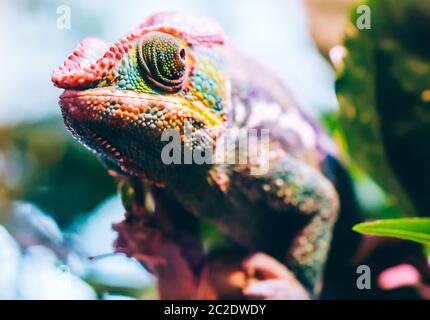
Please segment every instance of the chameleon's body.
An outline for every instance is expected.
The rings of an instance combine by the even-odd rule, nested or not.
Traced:
[[[339,197],[332,183],[325,175],[335,152],[328,138],[303,113],[293,101],[285,87],[252,60],[247,58],[224,39],[221,30],[212,22],[188,19],[174,14],[159,14],[151,17],[136,31],[110,46],[96,39],[85,39],[61,67],[54,71],[52,79],[55,85],[66,89],[59,100],[65,122],[70,131],[112,170],[123,176],[131,176],[165,190],[181,206],[180,210],[208,219],[243,247],[268,253],[285,263],[312,295],[320,291],[321,279],[339,209]],[[163,130],[172,128],[181,133],[183,141],[194,150],[212,142],[217,143],[223,135],[233,134],[230,129],[269,129],[270,149],[268,156],[268,171],[261,175],[251,175],[251,169],[260,168],[264,163],[242,164],[164,164],[161,160],[161,150],[167,143],[160,140]],[[184,131],[185,122],[189,124],[193,133],[204,128],[204,135],[192,134],[185,142]]]

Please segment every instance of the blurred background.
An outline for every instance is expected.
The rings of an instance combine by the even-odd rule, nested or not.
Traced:
[[[329,61],[330,49],[341,44],[350,9],[357,1],[351,0],[256,0],[216,1],[184,0],[143,1],[139,0],[51,1],[14,1],[0,0],[0,68],[3,78],[0,88],[0,299],[67,299],[156,298],[153,278],[135,261],[120,255],[114,255],[92,260],[87,258],[112,252],[112,244],[115,238],[110,224],[122,220],[123,212],[114,183],[94,156],[72,139],[63,124],[57,102],[61,91],[52,85],[50,79],[52,70],[60,65],[81,39],[88,36],[94,36],[113,42],[136,27],[150,14],[160,11],[177,11],[209,16],[219,21],[228,36],[270,69],[274,70],[291,89],[299,102],[314,118],[327,119],[339,109],[334,88],[335,73]],[[357,168],[353,169],[359,197],[365,210],[372,213],[396,215],[396,210],[390,206],[384,193]],[[70,11],[70,29],[57,28],[57,20],[65,8]]]

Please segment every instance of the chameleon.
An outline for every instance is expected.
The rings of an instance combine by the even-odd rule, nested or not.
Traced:
[[[318,125],[304,112],[286,86],[262,65],[244,53],[231,42],[217,23],[207,18],[171,13],[158,13],[151,16],[134,31],[111,44],[95,38],[85,38],[52,75],[53,85],[64,89],[59,101],[66,128],[84,145],[91,150],[118,180],[123,191],[132,195],[152,193],[156,212],[166,211],[171,215],[170,234],[188,221],[205,220],[225,237],[233,250],[262,253],[268,265],[275,261],[285,267],[288,280],[284,285],[293,292],[306,292],[300,297],[317,298],[321,293],[326,264],[329,259],[333,236],[348,204],[344,199],[349,190],[347,173],[342,166],[336,146]],[[171,141],[163,138],[163,132],[178,132],[181,160],[187,151],[201,153],[209,144],[216,151],[222,145],[221,141],[231,141],[225,155],[237,161],[177,163],[163,161],[163,150]],[[145,237],[138,233],[136,213],[115,227],[120,233],[120,244],[129,255],[145,260],[144,255],[136,253],[146,242],[132,242]],[[263,137],[267,138],[267,148],[252,158],[248,153],[238,162],[243,150],[238,147],[252,130],[256,139],[247,141],[249,149],[262,143]],[[143,210],[132,205],[125,204],[127,212]],[[194,272],[201,273],[201,269],[195,262]],[[184,245],[183,252],[190,251],[191,245]],[[140,208],[145,207],[145,202],[140,198]],[[282,298],[295,298],[287,294]],[[348,241],[348,235],[342,241]]]

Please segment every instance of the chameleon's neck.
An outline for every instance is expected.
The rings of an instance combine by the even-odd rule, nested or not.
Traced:
[[[179,195],[188,202],[188,198],[202,195],[208,193],[209,195],[215,193],[219,186],[213,174],[216,170],[216,165],[210,164],[201,165],[195,164],[189,164],[187,165],[184,164],[174,167],[170,173],[165,173],[167,174],[163,180],[166,187]]]
[[[187,211],[216,225],[219,229],[245,247],[257,250],[262,250],[282,259],[285,252],[285,232],[273,227],[273,221],[268,219],[267,210],[257,203],[251,203],[237,187],[232,182],[231,172],[226,167],[219,165],[207,167],[190,165],[167,182],[166,187]],[[270,241],[274,238],[279,238],[275,245]],[[273,237],[266,236],[271,233]]]

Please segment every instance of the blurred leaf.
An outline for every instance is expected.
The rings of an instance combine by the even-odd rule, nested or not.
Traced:
[[[400,219],[377,220],[375,221],[358,224],[353,227],[353,230],[360,233],[375,235],[380,236],[393,237],[401,239],[408,240],[424,244],[430,244],[430,218],[402,218]]]
[[[351,159],[370,175],[389,195],[389,200],[403,211],[413,215],[430,213],[430,198],[426,186],[430,185],[430,146],[428,142],[430,135],[430,48],[428,40],[430,36],[430,0],[370,0],[363,2],[370,7],[372,16],[372,25],[370,30],[358,30],[355,24],[359,15],[354,10],[347,31],[345,46],[347,53],[345,57],[343,71],[336,84],[336,88],[340,105],[339,124],[346,141]]]
[[[11,201],[24,200],[33,203],[43,211],[53,216],[60,226],[66,226],[79,214],[88,213],[94,209],[100,202],[116,192],[116,187],[113,179],[108,175],[106,170],[93,154],[77,142],[66,129],[63,122],[60,118],[53,118],[37,122],[21,124],[14,126],[0,128],[0,152],[7,160],[6,174],[10,175],[10,178],[3,178],[0,171],[0,185],[6,184],[7,194]]]
[[[84,280],[91,285],[91,286],[96,292],[99,298],[103,298],[105,294],[126,296],[142,300],[153,300],[158,299],[158,292],[155,285],[149,285],[145,287],[139,288],[135,288],[114,286],[102,283],[94,279],[88,277],[84,279]]]

